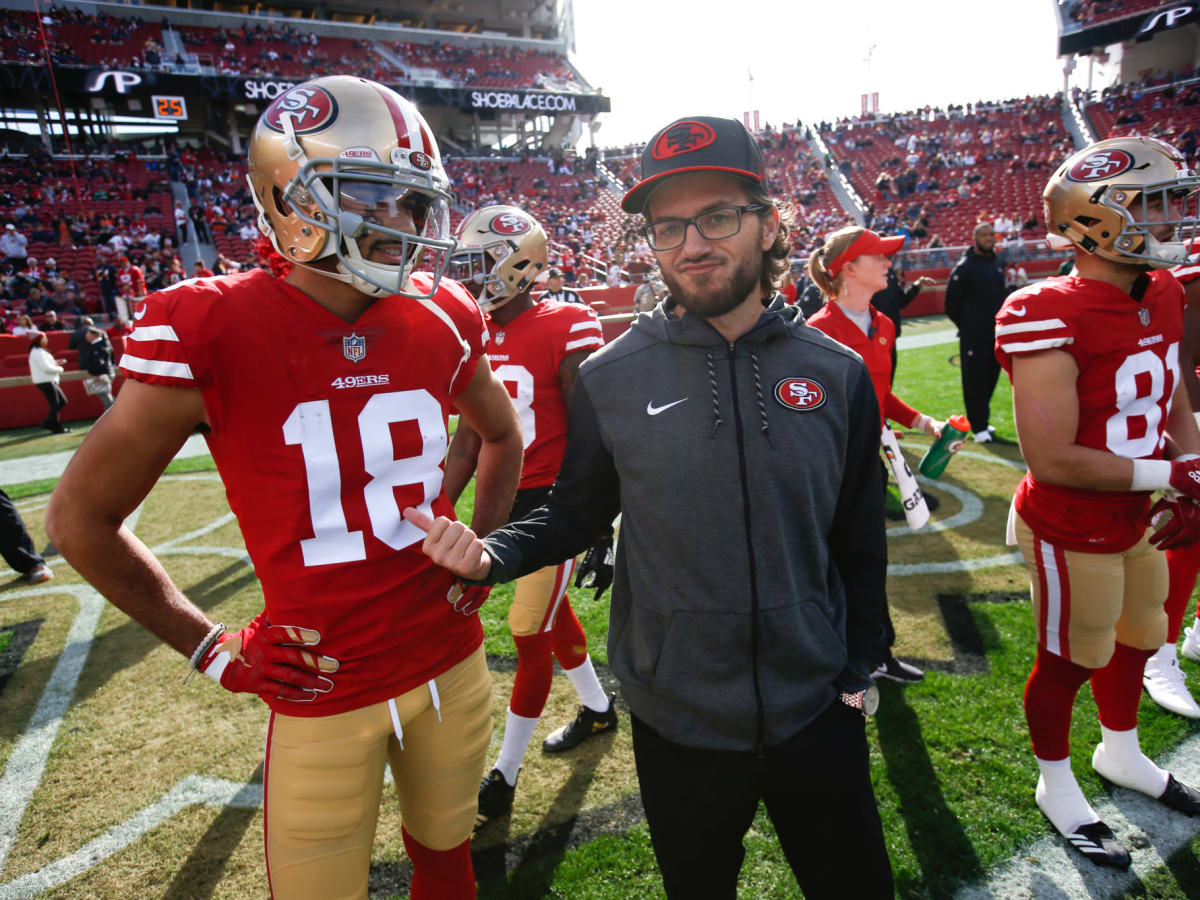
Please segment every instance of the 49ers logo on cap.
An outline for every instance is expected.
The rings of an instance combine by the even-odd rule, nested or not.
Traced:
[[[498,234],[509,236],[522,234],[530,230],[530,223],[524,219],[511,213],[503,213],[494,217],[489,225],[490,230]]]
[[[1065,175],[1068,179],[1078,182],[1090,182],[1107,179],[1128,171],[1134,164],[1134,158],[1128,152],[1118,149],[1105,149],[1090,154],[1072,166]]]
[[[653,159],[664,160],[685,153],[695,151],[712,144],[716,138],[714,130],[707,123],[691,120],[684,120],[673,125],[659,136],[652,149]]]
[[[778,382],[775,388],[775,397],[780,404],[790,409],[798,411],[810,411],[820,407],[826,402],[826,393],[824,388],[814,379],[795,377],[784,379]]]
[[[283,115],[291,115],[292,125],[297,134],[306,134],[322,130],[332,124],[337,118],[338,108],[335,98],[323,88],[312,86],[300,86],[283,93],[271,104],[263,115],[263,122],[272,130],[280,133],[284,132],[282,121]]]

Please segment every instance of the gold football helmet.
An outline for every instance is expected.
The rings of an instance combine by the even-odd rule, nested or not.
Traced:
[[[450,259],[450,277],[465,284],[475,295],[481,309],[486,313],[501,306],[531,287],[548,267],[547,236],[537,219],[515,206],[494,205],[481,208],[470,214],[460,225],[457,236],[459,246]]]
[[[1200,179],[1188,168],[1182,155],[1172,146],[1154,138],[1136,136],[1108,139],[1091,145],[1069,157],[1052,176],[1043,194],[1049,244],[1064,248],[1070,244],[1113,262],[1166,268],[1186,261],[1196,229],[1196,192]]]
[[[416,107],[391,89],[358,76],[328,76],[300,84],[280,94],[261,116],[250,139],[248,180],[259,215],[259,227],[285,260],[347,283],[369,296],[396,295],[431,300],[455,243],[449,229],[449,184],[433,134]],[[432,253],[433,283],[428,293],[417,290],[408,280],[426,250]],[[333,269],[311,265],[325,259],[337,260]]]

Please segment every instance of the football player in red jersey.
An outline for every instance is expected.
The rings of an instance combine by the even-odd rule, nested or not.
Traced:
[[[453,516],[442,485],[449,412],[455,407],[481,436],[475,521],[481,529],[496,527],[512,505],[522,456],[519,422],[503,385],[483,360],[484,322],[472,295],[441,275],[455,243],[448,229],[449,184],[428,126],[412,104],[382,84],[338,75],[309,81],[281,94],[261,117],[250,140],[249,177],[262,231],[292,268],[283,279],[262,270],[181,283],[146,299],[120,365],[129,379],[115,405],[92,430],[59,484],[48,511],[46,528],[63,554],[105,596],[230,691],[257,693],[269,706],[264,786],[267,873],[273,896],[284,898],[365,898],[385,763],[394,773],[413,874],[413,898],[474,897],[469,841],[491,728],[490,687],[478,617],[462,615],[462,586],[420,552],[421,534],[399,514],[408,503]],[[182,594],[143,544],[122,526],[191,431],[203,430],[263,588],[266,609],[247,627],[233,633],[212,622]],[[425,257],[432,271],[415,271]]]
[[[591,308],[580,304],[531,299],[530,290],[547,265],[547,236],[538,221],[518,207],[499,205],[478,209],[462,222],[458,235],[460,246],[451,263],[451,275],[471,286],[485,315],[490,334],[489,357],[497,376],[510,388],[522,423],[525,457],[516,501],[509,519],[517,522],[542,504],[561,467],[566,440],[567,406],[577,370],[587,355],[603,345],[602,326]],[[575,563],[571,559],[518,579],[508,621],[518,653],[518,665],[506,720],[503,743],[494,767],[480,785],[477,827],[511,810],[520,765],[549,695],[556,657],[582,701],[576,719],[552,733],[542,744],[547,753],[569,750],[589,737],[615,729],[618,720],[612,700],[599,683],[587,651],[586,637],[566,594]],[[445,484],[447,495],[455,501],[475,470],[480,441],[473,429],[460,424],[449,449]]]
[[[1147,794],[1188,815],[1200,812],[1200,793],[1178,781],[1141,753],[1136,732],[1144,662],[1163,644],[1167,631],[1165,558],[1153,544],[1174,542],[1196,522],[1200,488],[1200,439],[1179,374],[1179,345],[1182,335],[1182,287],[1165,269],[1184,260],[1187,247],[1176,238],[1181,227],[1195,228],[1194,216],[1181,208],[1185,197],[1200,184],[1173,147],[1146,137],[1103,140],[1073,155],[1052,175],[1044,195],[1051,240],[1075,246],[1075,275],[1053,278],[1013,293],[997,316],[996,356],[1012,378],[1014,412],[1021,448],[1030,469],[1017,488],[1010,520],[1010,540],[1018,544],[1029,571],[1039,650],[1025,691],[1025,712],[1040,773],[1035,795],[1038,806],[1069,843],[1099,865],[1128,867],[1129,852],[1087,803],[1070,768],[1068,737],[1074,698],[1083,683],[1090,680],[1104,736],[1091,758],[1094,769],[1112,782]],[[1173,518],[1151,535],[1145,523],[1154,490],[1174,490]],[[1180,455],[1164,459],[1167,433]]]
[[[1166,604],[1168,622],[1167,641],[1147,662],[1143,676],[1143,684],[1148,694],[1163,708],[1189,718],[1200,718],[1200,707],[1190,693],[1178,661],[1178,653],[1200,662],[1200,605],[1195,623],[1186,629],[1181,626],[1200,571],[1200,543],[1166,549],[1169,577],[1169,586]],[[1197,378],[1196,366],[1200,363],[1200,253],[1192,253],[1186,262],[1171,269],[1172,273],[1185,288],[1184,335],[1179,352],[1180,373],[1193,410],[1200,410],[1200,382]],[[1176,647],[1182,628],[1186,636],[1182,648]]]

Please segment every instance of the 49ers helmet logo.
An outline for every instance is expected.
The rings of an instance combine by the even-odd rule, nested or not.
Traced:
[[[423,171],[429,171],[433,166],[433,162],[432,158],[423,152],[419,151],[413,151],[409,156],[409,161],[412,166]]]
[[[691,120],[684,120],[673,125],[659,136],[652,149],[653,159],[661,160],[701,149],[714,143],[716,136],[714,130],[707,123]]]
[[[774,392],[776,400],[785,407],[798,411],[811,411],[823,406],[826,400],[825,388],[813,379],[797,377],[783,379],[776,384]]]
[[[301,85],[282,94],[271,104],[263,115],[263,121],[267,127],[276,132],[283,133],[282,116],[291,115],[293,128],[297,134],[306,134],[320,131],[332,124],[337,119],[338,107],[335,98],[327,91],[319,87],[308,85]]]
[[[503,213],[494,217],[489,224],[489,229],[495,233],[507,236],[513,236],[528,232],[532,225],[526,220],[511,213]]]
[[[1066,174],[1067,179],[1078,182],[1091,182],[1108,179],[1126,172],[1134,166],[1134,159],[1131,154],[1123,150],[1112,148],[1091,153],[1070,167]]]

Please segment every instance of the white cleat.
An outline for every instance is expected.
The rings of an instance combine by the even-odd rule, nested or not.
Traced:
[[[1186,685],[1184,675],[1174,654],[1160,650],[1146,662],[1143,677],[1143,685],[1151,697],[1158,705],[1171,712],[1189,718],[1200,719],[1200,707],[1193,698]]]
[[[1200,621],[1196,624],[1184,629],[1185,639],[1180,651],[1183,656],[1194,661],[1200,661]]]

